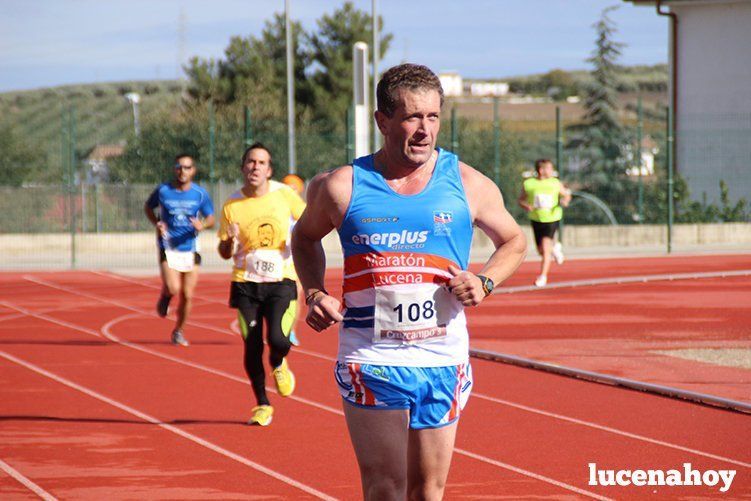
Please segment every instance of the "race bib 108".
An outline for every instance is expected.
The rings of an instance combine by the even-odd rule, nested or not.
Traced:
[[[409,290],[396,290],[377,288],[376,293],[374,328],[374,343],[402,343],[413,344],[446,336],[446,326],[451,318],[453,309],[451,303],[454,299],[450,292],[443,287],[432,284],[427,284],[422,287],[416,287]]]

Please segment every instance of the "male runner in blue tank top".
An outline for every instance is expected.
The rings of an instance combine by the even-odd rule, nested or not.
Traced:
[[[149,221],[156,227],[159,250],[160,272],[162,280],[162,291],[156,307],[159,316],[166,317],[172,296],[179,296],[176,323],[171,336],[172,344],[186,346],[189,344],[182,331],[191,309],[193,293],[198,281],[198,267],[201,262],[197,237],[201,230],[212,227],[215,222],[213,205],[210,197],[206,190],[192,182],[196,172],[196,165],[191,155],[179,154],[175,157],[174,170],[174,180],[169,183],[163,183],[154,190],[145,203],[144,210]],[[159,206],[159,218],[153,211]]]
[[[307,323],[318,332],[339,323],[339,352],[334,375],[343,398],[343,409],[360,470],[365,499],[438,499],[442,497],[453,451],[458,418],[472,385],[468,338],[463,307],[478,305],[496,284],[506,280],[521,263],[527,250],[524,234],[504,206],[502,195],[493,182],[446,150],[436,148],[443,94],[438,76],[424,66],[405,64],[388,69],[377,86],[376,122],[384,138],[382,150],[315,178],[308,187],[308,206],[293,231],[293,256],[308,304]],[[325,258],[320,240],[333,229],[338,230],[344,253],[343,305],[324,290]],[[467,270],[473,224],[485,231],[497,248],[478,276]]]

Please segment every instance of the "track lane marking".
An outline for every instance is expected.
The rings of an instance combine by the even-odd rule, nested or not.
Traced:
[[[58,285],[29,275],[23,275],[22,279],[41,285],[73,294],[107,303],[131,311],[158,318],[160,318],[157,313],[134,307],[120,301],[114,300],[93,294]],[[235,336],[232,332],[211,325],[193,321],[189,321],[187,324],[218,332],[227,335]]]
[[[37,484],[12,467],[7,463],[0,459],[0,469],[6,473],[42,499],[46,501],[57,501],[57,498],[46,491]]]
[[[128,342],[121,339],[111,332],[112,327],[124,320],[140,316],[140,314],[127,314],[110,321],[102,327],[101,332],[106,338],[114,342],[135,350],[173,362],[184,365],[250,386],[250,382],[246,378],[242,378],[226,372],[187,360],[179,357],[175,357],[140,345],[137,343]],[[340,411],[334,408],[293,394],[285,398],[292,400],[318,408],[328,412],[338,413],[343,415]],[[267,386],[265,390],[278,394],[277,389]]]
[[[158,426],[170,432],[210,450],[238,462],[320,499],[331,500],[337,499],[318,490],[233,452],[200,437],[169,424],[136,409],[63,377],[48,371],[36,365],[0,350],[0,357],[24,367],[34,372],[121,410],[142,420]]]
[[[539,291],[562,288],[572,288],[590,286],[613,285],[656,282],[661,281],[693,280],[711,278],[745,277],[751,275],[751,270],[746,269],[744,270],[730,270],[710,272],[700,272],[672,273],[635,276],[633,275],[620,277],[584,279],[550,283],[542,287],[534,286],[536,285],[522,286],[500,287],[494,290],[492,294],[508,294],[526,292]]]
[[[21,313],[15,314],[10,314],[0,318],[0,322],[3,322],[23,318],[28,315]],[[40,310],[40,313],[48,313],[66,311],[72,308],[69,306],[63,306],[59,307],[51,308]],[[4,301],[0,300],[0,305],[4,305]]]
[[[657,445],[682,451],[712,459],[733,464],[751,469],[751,463],[733,459],[659,440],[621,430],[587,421],[535,408],[482,394],[473,393],[472,395],[492,402],[508,406],[529,412],[587,427],[650,443]]]
[[[605,501],[614,501],[614,499],[602,496],[597,494],[545,476],[521,469],[507,463],[491,459],[485,457],[456,447],[454,450],[459,453],[471,458],[486,462],[531,478],[555,485],[598,500]]]
[[[235,381],[247,385],[251,385],[248,381],[228,373],[186,360],[161,353],[120,339],[110,332],[112,326],[126,319],[136,317],[136,314],[127,314],[110,321],[102,328],[104,336],[121,345],[177,363]],[[504,469],[574,492],[587,495],[596,499],[609,500],[594,493],[589,493],[575,486],[561,482],[528,470],[510,465],[482,455],[456,448],[455,453]],[[343,417],[343,411],[299,397],[291,395],[289,399],[301,402]],[[75,329],[90,334],[95,331],[84,327],[78,327],[68,323],[66,327]],[[56,323],[54,319],[37,317]],[[29,312],[29,316],[37,316],[33,312]],[[100,336],[97,332],[93,335]]]
[[[633,439],[647,442],[652,444],[687,452],[713,459],[719,460],[746,467],[751,467],[751,464],[744,462],[670,443],[586,421],[538,409],[521,404],[517,404],[474,392],[475,396],[503,405],[509,406],[555,419],[559,419],[581,425]],[[234,380],[239,380],[235,376],[175,357],[171,357],[154,351],[154,355],[201,370],[219,375]],[[40,281],[38,283],[74,294],[84,294],[88,297],[106,302],[110,302],[105,298],[100,298],[95,295],[80,292],[70,288]],[[296,349],[295,351],[331,361],[336,361],[333,357],[305,350]],[[497,466],[504,464],[487,457],[472,453],[468,453],[474,459],[483,458],[484,462]],[[155,315],[129,306],[125,309],[141,312],[149,316]],[[323,409],[341,416],[343,413],[332,408]],[[528,472],[531,478],[535,478],[536,473]],[[459,449],[454,448],[458,453],[463,454]],[[321,404],[311,403],[320,408]],[[569,486],[573,489],[579,489],[574,486]],[[245,384],[250,384],[246,381],[241,381]],[[528,470],[518,469],[522,471]]]
[[[751,463],[726,457],[661,440],[580,419],[551,412],[541,409],[516,403],[479,393],[473,392],[476,397],[493,402],[551,418],[558,419],[572,423],[625,437],[689,453],[708,458],[722,461],[751,469]],[[333,362],[337,359],[323,354],[295,348],[295,352],[302,353]],[[52,284],[48,286],[75,294],[78,292]],[[92,296],[95,300],[99,298]]]

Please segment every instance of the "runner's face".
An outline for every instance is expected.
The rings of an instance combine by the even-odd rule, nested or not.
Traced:
[[[435,148],[440,126],[440,117],[441,105],[439,92],[435,90],[417,90],[399,89],[396,109],[391,118],[379,112],[377,116],[379,127],[384,136],[384,144],[391,159],[399,159],[405,166],[418,167],[429,160]]]
[[[546,162],[540,166],[539,173],[539,177],[542,179],[546,179],[552,177],[554,173],[554,171],[552,163],[548,162]]]
[[[271,158],[269,154],[266,150],[259,148],[255,148],[246,154],[245,162],[242,169],[245,184],[257,188],[264,186],[268,181],[272,173],[271,162]]]
[[[179,184],[186,184],[192,181],[196,171],[194,162],[192,158],[188,157],[180,157],[176,163],[174,168],[175,172],[175,178]]]

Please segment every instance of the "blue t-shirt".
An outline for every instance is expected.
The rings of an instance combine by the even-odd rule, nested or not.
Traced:
[[[172,249],[182,251],[197,251],[197,233],[189,218],[197,218],[199,213],[204,217],[211,216],[215,212],[208,191],[192,182],[190,189],[183,191],[176,188],[170,183],[163,183],[154,190],[147,200],[148,207],[155,209],[158,205],[160,209],[160,219],[166,223],[168,229],[166,238],[158,238],[160,248]]]

